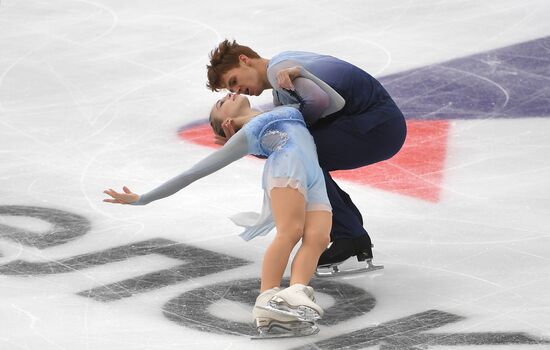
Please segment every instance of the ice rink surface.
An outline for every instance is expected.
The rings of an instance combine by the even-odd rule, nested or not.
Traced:
[[[0,350],[50,350],[225,349],[550,349],[550,1],[242,1],[227,3],[208,1],[54,1],[0,0]],[[396,100],[408,119],[409,135],[403,151],[387,163],[334,175],[364,213],[365,225],[375,244],[375,262],[386,266],[380,273],[311,281],[326,312],[319,335],[297,339],[252,341],[251,306],[258,292],[261,259],[270,236],[244,243],[227,217],[240,211],[258,211],[262,196],[260,185],[262,161],[248,157],[164,200],[142,207],[118,206],[102,203],[104,188],[127,186],[141,194],[184,170],[212,151],[211,139],[203,124],[212,103],[221,96],[205,89],[207,54],[226,36],[250,46],[265,58],[290,49],[330,54],[355,64],[379,78]],[[251,101],[260,107],[270,103],[269,91]]]

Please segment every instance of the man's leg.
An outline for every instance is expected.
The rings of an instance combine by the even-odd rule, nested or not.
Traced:
[[[331,233],[331,239],[340,238],[349,238],[363,236],[368,234],[364,227],[361,214],[352,201],[349,195],[339,187],[333,179],[328,171],[323,170],[327,192],[333,211],[333,223]]]
[[[398,117],[388,120],[367,130],[363,129],[363,120],[368,119],[368,113],[364,116],[342,117],[332,122],[312,127],[310,131],[314,138],[321,167],[329,171],[354,169],[389,159],[401,149],[406,137],[406,124],[404,118]]]
[[[333,225],[330,233],[332,244],[329,249],[325,250],[321,255],[318,262],[318,266],[329,265],[343,261],[352,256],[357,256],[361,260],[373,258],[371,240],[367,232],[363,226],[361,214],[352,201],[348,194],[341,189],[332,178],[328,171],[323,171],[328,195],[330,200],[333,212]]]
[[[331,238],[335,243],[321,256],[320,263],[326,263],[334,261],[337,257],[341,260],[359,253],[354,248],[363,249],[366,258],[372,258],[371,242],[367,232],[363,227],[363,222],[361,214],[347,193],[342,190],[329,175],[327,171],[352,169],[376,163],[390,158],[397,153],[404,143],[406,132],[406,125],[400,111],[396,109],[396,117],[372,128],[362,127],[369,124],[368,114],[362,116],[342,117],[329,124],[323,124],[310,130],[315,140],[320,164],[325,171],[325,179],[327,186],[327,192],[333,208],[333,228],[331,232]]]

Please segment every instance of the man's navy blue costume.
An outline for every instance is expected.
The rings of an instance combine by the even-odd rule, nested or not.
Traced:
[[[330,176],[329,171],[354,169],[389,159],[401,149],[406,137],[406,127],[404,116],[383,86],[373,77],[354,65],[330,56],[304,52],[289,51],[278,54],[269,61],[268,70],[268,79],[274,88],[273,93],[275,105],[298,103],[302,105],[301,111],[315,140],[320,165],[324,172],[328,195],[333,209],[333,224],[331,234],[333,246],[320,257],[319,265],[344,260],[350,256],[357,255],[361,260],[372,257],[371,240],[363,225],[363,217],[348,194],[339,187]],[[278,87],[276,76],[279,70],[294,66],[301,66],[327,84],[345,99],[345,107],[337,112],[327,116],[318,115],[318,111],[323,109],[316,105],[323,92],[315,83],[305,78],[294,79],[295,92],[291,92]]]

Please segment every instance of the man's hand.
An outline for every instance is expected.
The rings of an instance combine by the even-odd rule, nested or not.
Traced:
[[[104,202],[121,204],[130,204],[135,202],[139,200],[140,196],[137,194],[131,192],[128,187],[124,186],[123,189],[124,193],[119,193],[112,189],[104,190],[106,191],[102,192],[110,196],[112,198],[105,199],[103,200]]]
[[[294,91],[294,86],[292,82],[292,80],[293,80],[300,76],[300,72],[301,68],[300,66],[296,66],[294,67],[287,68],[279,71],[276,76],[279,87],[289,90]]]

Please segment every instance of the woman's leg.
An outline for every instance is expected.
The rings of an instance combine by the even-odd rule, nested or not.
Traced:
[[[272,212],[277,231],[274,239],[265,252],[262,269],[261,288],[262,292],[271,288],[279,287],[285,269],[294,246],[299,242],[303,235],[306,217],[305,207],[306,207],[304,196],[296,189],[287,187],[285,188],[273,188],[270,192]]]
[[[307,318],[314,320],[322,316],[324,312],[321,306],[315,303],[314,292],[312,288],[308,286],[309,282],[315,271],[319,257],[328,244],[331,225],[332,212],[324,211],[311,211],[306,213],[305,228],[302,243],[292,263],[292,267],[290,287],[277,292],[271,300],[277,304],[281,309],[285,309]]]
[[[308,211],[306,214],[304,233],[301,246],[295,256],[292,263],[290,284],[302,284],[307,286],[310,280],[315,272],[319,258],[322,253],[327,247],[330,241],[330,234],[332,222],[332,213],[327,211]]]

